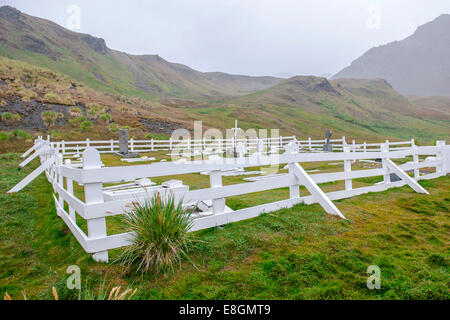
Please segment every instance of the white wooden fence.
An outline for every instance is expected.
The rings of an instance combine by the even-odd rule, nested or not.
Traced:
[[[321,151],[326,140],[309,138],[302,140],[297,140],[295,136],[278,136],[280,137],[259,138],[204,139],[198,140],[193,139],[187,140],[157,140],[153,139],[149,140],[141,140],[129,139],[128,147],[131,152],[149,152],[163,150],[173,150],[182,144],[184,148],[191,149],[204,150],[213,148],[218,149],[222,148],[224,149],[236,146],[237,143],[243,143],[248,150],[257,149],[260,140],[263,146],[267,150],[273,148],[282,148],[292,141],[296,141],[303,151]],[[80,141],[61,141],[51,142],[51,146],[56,148],[59,147],[60,151],[63,155],[69,155],[80,154],[86,149],[90,147],[94,147],[101,153],[113,153],[119,151],[119,143],[117,139],[93,141],[87,139]],[[347,144],[345,137],[337,139],[331,139],[330,142],[333,146],[333,150],[338,151],[342,151],[344,147],[349,147],[351,151],[371,151],[380,150],[382,143],[367,143],[365,142],[358,144],[353,140]],[[391,150],[401,150],[407,148],[414,147],[414,139],[409,141],[391,142],[387,141],[384,143],[389,145]]]
[[[44,171],[54,190],[54,197],[57,214],[62,218],[85,251],[92,254],[96,261],[108,261],[108,250],[129,245],[134,237],[132,233],[107,234],[106,218],[124,213],[133,201],[140,201],[149,195],[141,187],[124,197],[113,199],[106,198],[104,184],[110,184],[127,182],[142,178],[147,178],[205,172],[210,172],[210,187],[198,190],[154,189],[160,192],[169,191],[186,204],[197,203],[201,201],[212,201],[211,212],[207,215],[199,215],[195,217],[192,231],[208,228],[255,217],[262,213],[290,207],[303,202],[307,204],[319,203],[327,213],[345,218],[332,201],[370,192],[376,192],[407,184],[417,192],[428,193],[416,181],[422,179],[433,179],[447,174],[450,170],[450,146],[446,146],[445,141],[438,141],[435,146],[414,146],[414,142],[370,144],[346,144],[343,138],[343,152],[299,152],[294,142],[285,147],[286,152],[278,155],[254,154],[248,157],[193,161],[181,163],[171,162],[159,162],[150,164],[118,167],[103,167],[100,156],[100,151],[87,142],[82,153],[82,168],[77,168],[64,159],[64,154],[70,154],[67,149],[71,142],[55,143],[39,138],[31,149],[23,154],[24,160],[20,166],[24,166],[36,157],[40,157],[41,165],[9,192],[17,192]],[[222,186],[222,170],[272,165],[274,164],[288,164],[288,174],[269,177],[256,181]],[[289,198],[283,200],[234,211],[226,209],[226,198],[233,196],[270,190],[289,186]],[[318,162],[344,161],[344,172],[307,174],[301,163]],[[381,168],[367,169],[352,171],[351,162],[371,159],[381,159]],[[368,177],[383,176],[383,183],[353,189],[352,179]],[[318,184],[340,180],[345,180],[345,189],[326,193],[321,190]],[[84,202],[74,195],[74,182],[84,186]],[[76,214],[87,221],[87,235],[76,223]],[[410,156],[409,162],[397,165],[390,159],[401,159]],[[311,195],[300,196],[299,185],[304,185]],[[389,181],[393,172],[402,180],[394,182]],[[420,168],[435,168],[433,173],[422,173]],[[405,171],[413,171],[412,178]],[[425,161],[419,156],[430,156]]]

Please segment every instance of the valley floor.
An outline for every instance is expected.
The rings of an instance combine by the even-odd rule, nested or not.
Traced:
[[[17,194],[6,194],[6,191],[28,174],[36,166],[18,170],[19,154],[0,154],[0,294],[7,292],[15,299],[21,299],[24,290],[28,299],[52,299],[51,287],[55,286],[61,298],[74,299],[78,292],[66,288],[66,270],[69,265],[77,265],[81,268],[83,285],[98,288],[104,281],[106,287],[119,286],[137,288],[136,299],[449,299],[450,257],[449,253],[450,233],[450,177],[420,182],[432,195],[416,194],[407,186],[378,193],[372,193],[335,202],[349,220],[341,220],[325,214],[319,205],[299,205],[293,208],[263,215],[257,218],[195,233],[198,241],[190,254],[199,271],[190,262],[184,262],[179,270],[172,274],[137,276],[123,272],[121,266],[95,263],[81,248],[61,219],[56,215],[51,194],[52,188],[43,175],[38,178],[29,186]],[[368,290],[366,269],[371,265],[378,265],[381,271],[381,289]],[[111,257],[117,256],[117,250],[111,250]]]

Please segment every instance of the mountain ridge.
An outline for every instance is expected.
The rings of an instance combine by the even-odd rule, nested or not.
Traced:
[[[439,95],[450,96],[450,62],[448,58],[450,53],[450,14],[443,14],[432,21],[418,27],[413,34],[402,40],[371,48],[345,68],[333,76],[332,79],[345,78],[365,79],[370,78],[385,78],[399,92],[403,94],[431,95]]]
[[[239,75],[235,75],[219,72],[200,72],[182,64],[169,62],[158,55],[133,55],[108,48],[104,39],[95,37],[88,34],[78,33],[68,30],[49,20],[38,18],[25,14],[10,6],[2,6],[0,10],[0,54],[13,59],[17,59],[64,73],[97,89],[153,98],[163,96],[169,97],[210,98],[220,98],[229,96],[245,94],[269,87],[279,82],[280,78],[270,77],[258,77]]]

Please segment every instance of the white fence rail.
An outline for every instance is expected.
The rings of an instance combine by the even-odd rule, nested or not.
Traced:
[[[133,234],[127,233],[107,235],[106,217],[123,214],[133,201],[139,201],[148,196],[147,189],[137,188],[117,198],[108,198],[104,184],[132,182],[136,179],[207,172],[210,174],[210,187],[196,190],[156,187],[148,189],[159,193],[170,192],[186,205],[206,201],[212,202],[211,211],[206,215],[199,214],[195,217],[192,231],[204,229],[258,216],[262,213],[290,207],[303,202],[307,204],[319,203],[327,213],[345,218],[332,201],[366,193],[382,191],[394,187],[408,185],[418,192],[427,193],[416,181],[423,179],[433,179],[447,174],[450,169],[450,146],[446,146],[444,141],[438,141],[435,146],[414,146],[414,141],[409,142],[372,144],[346,144],[342,138],[343,152],[299,152],[291,148],[286,148],[287,152],[275,156],[256,153],[248,157],[193,161],[181,163],[167,162],[119,167],[103,167],[100,156],[101,150],[96,149],[95,144],[106,145],[107,141],[88,142],[83,146],[82,167],[78,168],[63,160],[64,156],[70,154],[69,150],[80,142],[61,142],[55,143],[39,138],[31,150],[23,155],[29,157],[20,165],[25,165],[38,156],[42,165],[9,192],[17,192],[44,171],[54,190],[54,196],[57,213],[67,225],[85,251],[92,254],[96,261],[108,261],[108,250],[131,244]],[[265,177],[256,181],[222,186],[222,170],[272,165],[274,164],[287,164],[289,173]],[[283,200],[234,211],[225,209],[227,197],[289,187],[289,198]],[[345,171],[339,172],[308,174],[302,167],[303,162],[343,161]],[[361,160],[366,161],[372,159],[381,159],[381,168],[352,170],[351,162]],[[352,179],[383,176],[383,183],[353,189]],[[318,184],[340,180],[345,181],[345,189],[326,193],[321,190]],[[84,202],[74,195],[74,183],[84,186]],[[77,225],[76,214],[87,221],[87,234]],[[311,195],[300,196],[299,186],[305,186]],[[398,165],[390,159],[401,159],[406,157],[411,161]],[[390,177],[393,173],[400,177],[399,181],[392,182]],[[420,172],[421,168],[436,168],[430,173]],[[114,152],[115,145],[112,141],[110,150],[103,152]],[[313,148],[312,139],[307,140],[307,146]],[[413,178],[404,172],[412,170]],[[425,160],[420,161],[420,156],[430,156]]]
[[[302,140],[297,140],[295,136],[278,136],[280,137],[262,138],[214,139],[205,139],[197,140],[193,139],[187,140],[157,140],[153,139],[147,140],[141,140],[129,139],[128,147],[131,152],[150,152],[162,150],[173,150],[180,146],[184,148],[201,150],[212,149],[224,149],[236,146],[237,143],[243,143],[248,150],[257,149],[260,141],[266,150],[271,150],[271,148],[282,148],[292,141],[297,141],[302,151],[320,151],[327,140],[310,138]],[[119,151],[119,141],[114,139],[108,140],[93,141],[88,139],[80,141],[64,141],[51,142],[51,147],[58,148],[63,155],[69,155],[80,154],[86,149],[90,147],[96,148],[101,153],[113,153]],[[406,141],[378,143],[368,143],[364,142],[357,145],[353,139],[351,143],[347,143],[345,137],[338,139],[331,139],[330,142],[333,146],[333,150],[342,152],[344,147],[349,147],[352,152],[369,151],[373,151],[380,150],[382,144],[386,144],[390,146],[390,150],[401,150],[414,147],[414,140]]]

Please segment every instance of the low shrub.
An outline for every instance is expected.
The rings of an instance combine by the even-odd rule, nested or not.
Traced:
[[[81,117],[82,115],[82,110],[80,108],[76,107],[70,107],[69,111],[69,115],[73,117]]]
[[[118,132],[118,128],[117,124],[113,122],[113,123],[110,124],[109,127],[110,132]]]
[[[45,122],[47,126],[49,126],[53,125],[58,116],[57,113],[56,113],[52,111],[46,110],[41,113],[41,119]]]
[[[0,141],[5,141],[9,139],[10,137],[10,133],[8,132],[0,131]]]
[[[58,94],[51,92],[47,93],[46,93],[44,97],[47,102],[54,103],[58,103],[60,102],[60,98]]]
[[[111,116],[109,114],[105,113],[106,114],[101,115],[101,117],[100,117],[103,121],[108,122],[111,120]]]
[[[33,137],[30,134],[24,131],[19,129],[14,129],[16,130],[12,130],[10,134],[14,137],[20,139],[30,139]]]
[[[94,124],[90,121],[88,120],[84,120],[86,121],[81,122],[80,127],[83,131],[88,131],[92,129],[93,125]]]
[[[13,120],[13,114],[10,112],[3,112],[1,115],[1,119],[4,121],[9,121]]]

